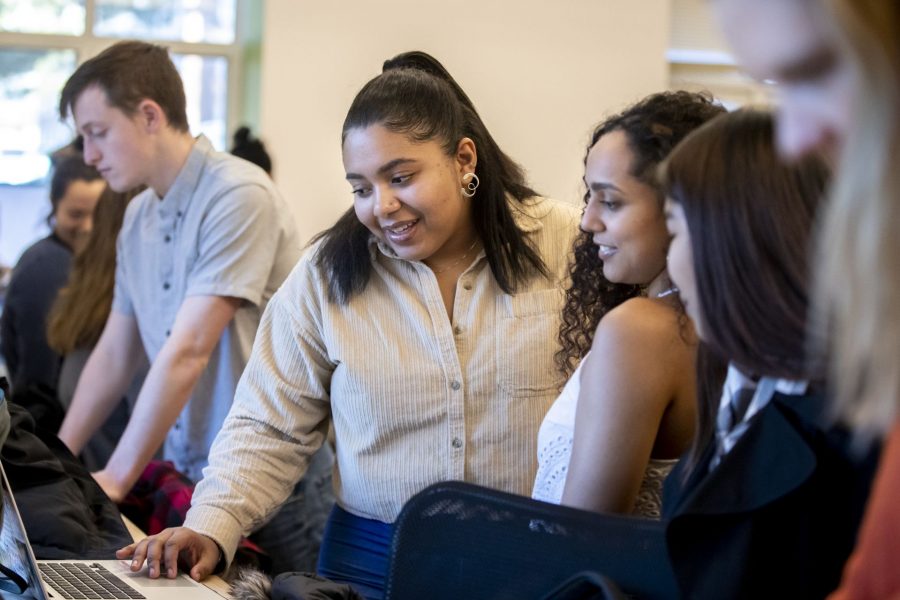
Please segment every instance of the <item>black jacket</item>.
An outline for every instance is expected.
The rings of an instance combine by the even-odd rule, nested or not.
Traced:
[[[72,261],[72,252],[54,233],[28,247],[15,266],[6,294],[0,319],[0,350],[3,354],[14,392],[20,392],[30,385],[41,384],[55,390],[62,358],[48,346],[47,339],[47,319],[60,289],[67,283]]]
[[[820,395],[789,396],[778,394],[761,410],[740,440],[711,473],[707,468],[716,444],[708,445],[697,468],[684,480],[684,460],[669,475],[664,488],[663,519],[668,520],[665,536],[671,564],[684,598],[821,598],[838,585],[844,563],[852,550],[878,459],[876,447],[860,457],[852,453],[846,430],[820,425],[824,398]]]
[[[28,411],[13,403],[8,403],[10,418],[10,432],[0,454],[30,541],[37,558],[54,559],[76,558],[91,559],[113,559],[115,550],[132,542],[114,503],[107,497],[84,467],[56,436],[35,429],[34,422]]]

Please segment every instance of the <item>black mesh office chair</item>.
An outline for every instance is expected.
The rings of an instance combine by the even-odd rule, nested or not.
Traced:
[[[656,521],[625,516],[602,515],[549,504],[461,482],[446,482],[430,486],[409,500],[396,521],[386,585],[386,597],[393,600],[420,599],[461,599],[596,598],[610,597],[586,591],[587,586],[578,580],[578,573],[599,574],[614,582],[624,593],[638,598],[657,599],[678,597],[677,588],[666,554],[662,525]]]

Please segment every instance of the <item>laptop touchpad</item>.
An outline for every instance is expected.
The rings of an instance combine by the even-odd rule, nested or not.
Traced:
[[[132,585],[139,588],[147,588],[151,587],[156,588],[191,587],[201,585],[183,574],[174,579],[170,579],[166,577],[160,577],[156,579],[152,579],[147,576],[148,570],[146,566],[138,572],[133,572],[126,566],[118,562],[118,567],[114,571],[118,576]]]

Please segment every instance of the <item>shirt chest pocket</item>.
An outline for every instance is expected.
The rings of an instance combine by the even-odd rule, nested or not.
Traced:
[[[495,353],[499,383],[503,393],[513,397],[522,397],[555,395],[561,382],[561,377],[555,366],[554,357],[558,345],[557,340],[561,309],[564,297],[562,289],[551,289],[512,295],[502,295],[497,300],[497,330],[495,340]]]

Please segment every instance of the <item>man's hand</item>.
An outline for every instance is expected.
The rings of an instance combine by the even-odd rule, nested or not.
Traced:
[[[129,490],[123,489],[114,476],[105,469],[104,470],[93,472],[92,476],[101,488],[114,503],[118,504],[123,501]]]
[[[149,570],[149,577],[156,579],[164,572],[169,579],[177,576],[179,561],[188,572],[193,580],[200,581],[213,572],[221,557],[221,551],[218,545],[210,538],[184,527],[166,529],[157,534],[125,547],[116,552],[117,559],[132,559],[131,570],[135,572],[140,570],[146,560]]]

